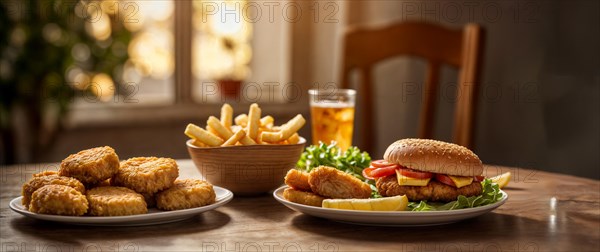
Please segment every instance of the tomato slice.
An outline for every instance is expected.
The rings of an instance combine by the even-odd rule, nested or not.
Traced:
[[[362,173],[363,177],[367,178],[368,179],[373,180],[375,179],[371,174],[374,169],[378,169],[375,167],[371,167],[373,166],[366,168],[362,170]]]
[[[381,160],[376,160],[371,162],[371,166],[378,168],[383,167],[391,166],[392,165],[396,165],[394,164],[389,162],[383,159],[379,159]]]
[[[391,175],[395,174],[395,170],[399,167],[396,165],[391,165],[393,166],[381,167],[380,167],[374,170],[373,171],[372,173],[373,177],[377,178]]]
[[[426,179],[431,178],[433,177],[433,173],[418,171],[406,168],[400,168],[399,170],[402,175],[413,178],[418,179]]]
[[[364,178],[373,179],[383,177],[395,174],[395,171],[397,167],[397,165],[391,165],[393,166],[381,167],[374,167],[372,166],[368,168],[363,169],[362,173]]]
[[[436,174],[435,177],[436,180],[447,185],[451,186],[456,187],[455,183],[453,181],[449,176],[442,174]]]
[[[485,178],[485,176],[474,176],[474,181],[476,182],[480,182],[484,180]]]

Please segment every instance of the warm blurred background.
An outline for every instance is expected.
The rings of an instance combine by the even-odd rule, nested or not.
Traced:
[[[188,158],[183,130],[188,122],[204,125],[209,115],[217,114],[223,102],[233,104],[235,114],[245,113],[249,103],[259,102],[265,113],[274,115],[279,125],[300,112],[310,119],[307,94],[307,89],[340,83],[342,36],[349,27],[360,25],[378,26],[406,20],[423,20],[459,28],[470,22],[480,24],[485,32],[484,45],[474,138],[474,150],[485,163],[540,169],[600,179],[600,3],[596,1],[377,1],[295,1],[205,0],[187,1],[161,0],[146,1],[138,0],[70,1],[52,0],[1,0],[0,5],[0,122],[1,129],[0,164],[58,162],[69,154],[82,149],[104,145],[113,146],[122,158],[148,155]],[[407,83],[424,83],[425,65],[423,61],[401,57],[382,62],[374,70],[377,138],[371,156],[380,157],[387,146],[396,139],[416,136],[421,95],[404,89]],[[441,68],[441,89],[436,116],[435,138],[450,141],[454,98],[446,93],[457,78],[457,70],[450,68]],[[355,126],[360,130],[363,110],[359,101]],[[310,139],[308,123],[300,133]],[[355,132],[355,145],[363,145]]]

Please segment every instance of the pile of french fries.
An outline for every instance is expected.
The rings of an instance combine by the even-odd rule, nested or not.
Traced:
[[[221,111],[220,120],[213,116],[209,116],[205,129],[191,123],[187,125],[184,133],[193,140],[193,145],[200,147],[208,147],[263,144],[295,144],[299,142],[300,138],[297,132],[306,122],[302,115],[299,114],[286,123],[280,126],[274,126],[274,118],[268,115],[261,118],[261,108],[255,103],[250,106],[248,114],[243,114],[239,115],[233,119],[233,108],[227,103],[222,106]]]

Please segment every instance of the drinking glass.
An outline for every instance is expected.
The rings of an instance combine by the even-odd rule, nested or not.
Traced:
[[[312,125],[312,140],[313,144],[317,144],[321,141],[329,145],[331,141],[335,141],[342,151],[346,151],[352,144],[352,140],[353,128],[355,109],[356,91],[351,89],[311,89],[309,91]]]

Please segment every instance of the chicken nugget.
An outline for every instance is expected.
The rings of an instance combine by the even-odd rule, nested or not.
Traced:
[[[308,180],[309,176],[308,173],[296,169],[292,169],[287,172],[287,173],[284,180],[286,185],[287,185],[297,190],[304,191],[311,191],[310,184],[309,185]]]
[[[369,198],[371,194],[371,188],[367,183],[363,182],[349,174],[334,168],[325,166],[320,166],[309,172],[309,183],[311,188],[314,193],[327,197],[334,198]]]
[[[155,198],[156,200],[157,208],[163,210],[177,210],[198,207],[209,205],[215,202],[216,196],[212,185],[206,181],[195,179],[178,179],[171,188],[158,193]]]
[[[139,193],[146,193],[153,194],[157,192],[171,187],[179,174],[178,166],[175,160],[168,158],[146,157],[137,157],[135,158],[131,158],[122,162],[120,167],[112,182],[115,186],[123,186],[131,189]]]
[[[46,185],[33,192],[29,208],[29,211],[41,214],[63,215],[76,216],[84,215],[88,209],[88,202],[85,196],[79,191],[69,186],[63,185]]]
[[[147,206],[143,196],[140,194],[128,188],[111,186],[104,186],[102,187],[98,187],[88,190],[86,195],[89,202],[89,215],[96,216],[117,216],[143,214],[147,213]]]
[[[286,188],[283,193],[283,197],[289,201],[300,204],[321,207],[323,202],[324,198],[318,195],[311,192],[308,192],[296,190],[292,188]]]
[[[33,193],[40,188],[47,185],[63,185],[71,187],[83,194],[85,193],[85,187],[81,182],[74,178],[69,177],[61,176],[54,174],[47,175],[37,174],[22,186],[22,204],[28,209]]]
[[[111,177],[116,174],[119,168],[119,158],[112,147],[105,146],[84,150],[69,156],[62,161],[59,171],[59,175],[64,176],[73,177],[88,185],[99,183]]]

